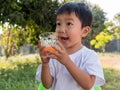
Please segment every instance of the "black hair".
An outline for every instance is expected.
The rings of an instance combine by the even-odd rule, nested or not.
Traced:
[[[72,14],[70,13],[75,12],[75,14],[82,23],[82,28],[86,26],[91,26],[92,20],[93,18],[92,13],[90,9],[85,3],[75,2],[68,2],[70,3],[66,3],[60,7],[56,13],[56,15],[62,14],[65,13]]]

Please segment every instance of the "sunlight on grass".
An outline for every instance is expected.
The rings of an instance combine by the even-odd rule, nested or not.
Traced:
[[[37,82],[35,78],[36,70],[38,66],[40,63],[40,59],[39,57],[35,55],[36,56],[21,56],[20,58],[20,56],[8,58],[10,59],[6,61],[2,59],[0,62],[0,90],[37,90],[38,86],[39,83]]]
[[[2,58],[4,57],[0,57],[0,90],[37,90],[38,86],[39,83],[37,82],[35,78],[36,70],[39,64],[41,63],[39,55],[35,54],[37,55],[26,55],[20,56],[10,57],[7,61]],[[102,90],[120,90],[120,71],[117,70],[110,67],[102,67],[104,68],[104,72],[106,81],[106,83],[103,87],[102,85]],[[113,54],[105,54],[105,56],[111,55],[115,57],[115,55]]]
[[[36,55],[29,55],[21,56],[11,57],[7,60],[4,59],[4,57],[2,57],[2,61],[0,58],[0,69],[13,69],[18,67],[16,66],[20,66],[21,64],[21,66],[26,64],[33,63],[40,63],[40,59],[38,55],[34,54]]]

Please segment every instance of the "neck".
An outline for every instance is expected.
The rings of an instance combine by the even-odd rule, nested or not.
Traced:
[[[69,55],[74,53],[82,48],[83,46],[80,42],[78,45],[72,46],[68,48],[66,48],[66,50]]]

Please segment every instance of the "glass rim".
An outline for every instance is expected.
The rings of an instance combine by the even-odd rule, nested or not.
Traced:
[[[52,35],[56,37],[59,35],[55,32],[44,32],[39,35],[39,39],[43,38],[41,37],[46,37]]]

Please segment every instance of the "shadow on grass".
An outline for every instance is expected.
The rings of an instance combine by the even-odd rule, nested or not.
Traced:
[[[36,70],[38,66],[38,64],[36,63],[29,63],[22,65],[23,64],[19,64],[18,63],[17,68],[11,69],[0,69],[0,90],[37,90],[38,86],[38,83],[35,78]]]

